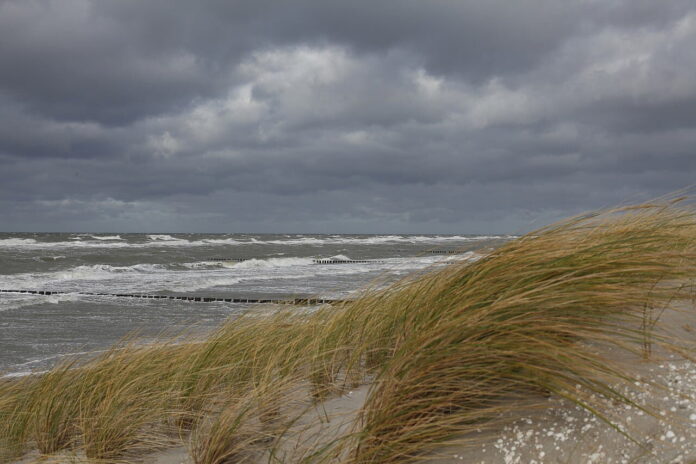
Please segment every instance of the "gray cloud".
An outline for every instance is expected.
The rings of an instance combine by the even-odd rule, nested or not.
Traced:
[[[0,209],[3,230],[134,230],[381,232],[518,232],[578,211],[659,195],[693,183],[696,162],[696,86],[696,8],[688,1],[596,1],[554,2],[541,0],[468,2],[402,0],[381,2],[270,1],[234,2],[39,0],[30,2],[4,0],[0,4]]]

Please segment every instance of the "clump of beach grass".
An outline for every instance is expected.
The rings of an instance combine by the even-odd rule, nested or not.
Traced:
[[[69,447],[84,451],[87,457],[98,462],[118,462],[178,440],[188,442],[195,463],[243,462],[283,440],[293,421],[282,409],[302,394],[318,405],[335,394],[364,383],[371,384],[368,397],[351,429],[305,453],[304,462],[384,463],[417,461],[449,444],[474,444],[481,434],[506,424],[516,409],[542,406],[549,395],[557,395],[583,407],[623,432],[620,424],[601,409],[606,400],[649,410],[615,387],[634,380],[631,370],[612,362],[603,353],[605,348],[651,356],[654,348],[684,352],[680,343],[657,332],[661,311],[675,303],[692,299],[696,265],[696,215],[693,208],[669,201],[590,214],[540,229],[507,243],[472,262],[455,263],[404,280],[382,290],[366,292],[354,301],[307,311],[291,308],[247,313],[228,322],[205,338],[181,338],[145,345],[129,342],[74,366],[61,366],[46,374],[0,383],[0,455],[9,461],[30,446],[48,454]]]
[[[303,411],[301,396],[303,380],[292,376],[282,377],[271,371],[267,371],[259,381],[245,390],[227,392],[222,398],[215,412],[208,415],[197,423],[189,438],[189,454],[195,464],[218,464],[244,462],[253,462],[265,452],[271,452],[277,441]]]
[[[41,454],[48,455],[70,447],[77,434],[77,419],[79,411],[79,397],[75,389],[71,389],[77,374],[74,361],[69,361],[57,366],[53,369],[37,378],[35,386],[31,389],[31,398],[27,399],[32,406],[28,416],[28,432],[36,447]],[[55,395],[56,390],[62,392],[60,396]]]
[[[0,463],[9,462],[23,454],[26,449],[26,442],[28,438],[28,423],[29,415],[26,407],[33,385],[29,378],[15,379],[0,379]]]
[[[689,296],[684,285],[696,272],[696,222],[692,210],[671,205],[644,205],[578,218],[539,230],[505,245],[469,266],[452,266],[367,303],[368,308],[354,307],[368,316],[376,306],[392,308],[387,324],[365,338],[389,340],[384,363],[363,409],[351,462],[364,463],[409,462],[448,443],[460,443],[474,432],[498,427],[502,414],[551,392],[586,408],[621,431],[620,425],[602,413],[604,399],[635,406],[635,402],[612,386],[632,379],[631,373],[606,359],[595,347],[602,346],[636,353],[649,342],[678,350],[678,343],[653,333],[655,319],[646,322],[645,307],[664,307]]]
[[[187,344],[177,346],[166,343],[156,343],[140,347],[130,342],[112,350],[93,362],[79,368],[79,377],[76,382],[79,395],[78,427],[80,432],[82,446],[87,457],[102,461],[114,461],[126,456],[147,452],[172,443],[172,428],[168,419],[174,414],[172,399],[177,393],[175,378],[182,366],[180,357],[191,346]]]
[[[221,464],[235,462],[249,462],[253,460],[258,449],[258,444],[263,441],[263,432],[253,414],[255,405],[246,398],[225,404],[219,413],[200,422],[194,431],[191,439],[190,454],[195,464]]]

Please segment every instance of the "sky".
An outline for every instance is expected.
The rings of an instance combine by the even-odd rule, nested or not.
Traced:
[[[328,1],[324,0],[0,0],[0,232],[30,231],[332,233],[520,233],[582,211],[649,199],[693,184],[696,179],[696,4],[691,0],[379,0]]]

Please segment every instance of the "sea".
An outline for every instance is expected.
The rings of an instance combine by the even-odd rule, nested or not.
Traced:
[[[45,370],[67,358],[98,352],[134,334],[144,341],[183,330],[209,331],[226,320],[259,308],[260,304],[136,297],[115,295],[182,296],[199,298],[246,299],[291,299],[296,298],[349,299],[367,288],[386,285],[405,276],[452,263],[476,259],[483,250],[499,245],[514,237],[489,235],[311,235],[289,234],[176,234],[0,233],[0,377],[17,376]],[[297,305],[298,312],[307,309]]]

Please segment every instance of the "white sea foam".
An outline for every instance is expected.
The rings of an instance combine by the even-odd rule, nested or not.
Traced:
[[[91,240],[82,240],[77,237],[72,237],[70,241],[52,242],[44,242],[29,238],[12,238],[0,240],[0,248],[21,249],[99,248],[135,248],[170,247],[234,246],[257,245],[308,246],[339,245],[372,245],[405,243],[416,244],[463,243],[497,239],[510,239],[516,237],[507,235],[463,236],[459,235],[447,236],[438,235],[433,236],[386,235],[361,237],[341,236],[334,235],[309,237],[297,235],[281,239],[265,240],[253,237],[243,240],[235,238],[207,238],[193,241],[164,234],[152,234],[147,236],[150,241],[143,243],[131,243],[118,236],[88,236]]]
[[[304,266],[313,265],[314,263],[312,258],[293,258],[289,257],[287,258],[250,259],[240,262],[221,262],[224,267],[236,269],[261,269],[278,268]]]
[[[82,265],[68,270],[56,272],[51,274],[55,275],[58,280],[101,280],[114,278],[114,274],[135,273],[149,274],[161,270],[165,269],[165,266],[156,264],[138,264],[131,266],[115,266],[99,264],[97,265]]]
[[[94,239],[104,241],[119,240],[123,240],[120,235],[105,236],[95,235],[89,235]]]
[[[164,289],[176,290],[178,286],[203,288],[246,280],[274,278],[275,279],[294,278],[296,274],[304,274],[309,271],[309,276],[317,274],[345,274],[395,269],[417,269],[441,262],[446,262],[474,258],[473,252],[459,255],[429,255],[413,257],[385,258],[366,263],[348,263],[344,265],[328,268],[321,266],[316,266],[312,257],[273,257],[265,259],[251,259],[241,262],[209,261],[169,265],[144,263],[127,266],[116,266],[104,264],[82,265],[54,272],[22,273],[2,276],[0,287],[19,289],[47,289],[64,290],[74,285],[91,285],[99,287],[107,284],[102,281],[110,281],[108,287],[124,291],[129,288],[150,289],[154,291]],[[329,258],[335,260],[351,260],[347,255],[336,255]],[[93,291],[82,287],[76,287],[72,290]],[[210,284],[201,286],[203,280]]]
[[[458,255],[428,255],[416,257],[387,258],[367,263],[348,263],[337,266],[316,266],[311,257],[303,258],[284,257],[280,258],[254,259],[241,262],[215,262],[187,263],[183,265],[138,264],[130,266],[84,265],[54,272],[26,273],[2,276],[0,288],[25,290],[47,290],[69,292],[61,295],[0,294],[0,310],[7,310],[35,304],[56,303],[86,299],[102,300],[107,297],[78,295],[85,292],[100,293],[151,293],[163,291],[189,292],[207,289],[257,291],[266,291],[270,288],[268,282],[273,282],[272,287],[289,294],[315,291],[305,285],[319,277],[343,278],[354,275],[378,275],[384,272],[400,275],[435,265],[456,260],[474,259],[474,254]],[[350,257],[336,254],[332,259],[345,259]],[[139,300],[133,304],[143,304]]]
[[[34,295],[16,294],[10,294],[4,293],[0,295],[0,312],[16,309],[33,303],[34,299],[30,298]]]
[[[278,240],[256,240],[252,243],[263,244],[290,245],[319,245],[334,244],[375,245],[391,243],[428,243],[451,242],[466,242],[499,239],[504,239],[515,238],[515,236],[502,235],[468,236],[455,235],[449,236],[438,235],[434,236],[383,235],[364,237],[354,237],[335,235],[330,236],[314,237],[300,237]]]
[[[259,242],[254,242],[250,241],[246,242],[230,238],[226,238],[224,239],[205,239],[196,241],[188,242],[192,246],[220,245],[232,245],[234,246],[239,245],[243,245],[253,243],[261,243]]]
[[[8,239],[0,239],[0,247],[21,247],[30,246],[34,245],[38,243],[35,239],[25,238],[10,238]]]
[[[30,273],[24,273],[1,276],[0,285],[6,289],[70,290],[79,291],[92,291],[88,288],[76,287],[66,287],[66,285],[102,281],[113,281],[115,285],[124,280],[147,280],[155,277],[157,272],[166,271],[165,266],[154,264],[139,264],[132,266],[115,266],[100,264],[98,265],[83,265],[63,270],[52,272]]]
[[[149,242],[144,243],[140,242],[135,243],[129,242],[117,235],[111,236],[100,236],[86,235],[84,236],[72,237],[67,241],[52,242],[48,241],[38,241],[34,239],[14,238],[0,240],[0,249],[5,248],[23,250],[52,249],[67,249],[88,248],[111,249],[136,248],[164,247],[183,246],[199,246],[206,244],[201,241],[192,242],[188,240],[175,238],[170,236],[148,236],[151,237],[170,237],[168,238],[151,238]]]
[[[80,300],[84,297],[76,293],[65,293],[67,294],[51,295],[36,295],[45,300],[46,303],[53,304],[58,304],[66,302],[71,302]]]
[[[75,293],[70,293],[55,295],[21,294],[12,294],[4,293],[0,295],[0,312],[21,308],[29,305],[49,303],[50,304],[58,304],[66,302],[77,301],[85,297]]]
[[[62,259],[66,259],[66,255],[57,255],[53,256],[36,256],[32,258],[35,261],[54,261]]]
[[[182,267],[190,269],[208,269],[223,268],[237,270],[241,270],[245,269],[252,270],[258,270],[276,268],[288,268],[315,264],[313,258],[307,258],[290,257],[286,258],[272,258],[258,259],[254,258],[241,261],[230,260],[228,261],[220,261],[222,260],[182,263]]]
[[[517,237],[510,235],[489,235],[473,236],[451,235],[418,236],[400,235],[382,235],[362,237],[334,235],[309,237],[298,235],[281,239],[265,240],[253,237],[245,241],[230,238],[222,239],[205,239],[188,242],[190,246],[213,245],[243,245],[247,244],[264,245],[284,245],[288,246],[299,245],[317,246],[326,245],[376,245],[392,243],[431,244],[446,242],[459,242],[463,243],[499,239],[511,239]]]
[[[185,268],[190,269],[200,269],[217,268],[222,267],[222,262],[218,261],[204,261],[202,262],[197,262],[181,263],[180,265]]]
[[[178,242],[188,242],[188,240],[172,237],[171,235],[163,234],[150,234],[152,235],[148,235],[148,238],[153,241]]]

